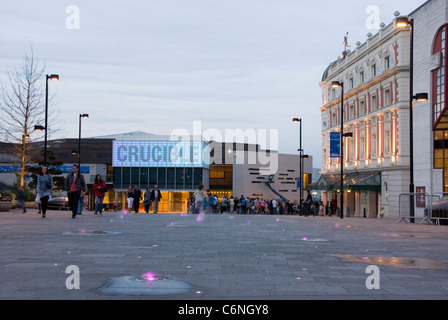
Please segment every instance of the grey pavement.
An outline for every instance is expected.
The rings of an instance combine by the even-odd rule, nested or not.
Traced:
[[[396,219],[377,219],[257,215],[206,215],[202,221],[198,221],[198,215],[184,214],[125,214],[121,212],[106,212],[100,217],[88,211],[72,220],[68,211],[49,211],[44,220],[32,208],[25,215],[16,210],[0,213],[0,299],[46,299],[83,300],[106,299],[233,300],[333,300],[448,299],[448,227],[436,225],[396,223]],[[379,284],[379,289],[368,289],[365,282]],[[366,272],[371,264],[378,268],[376,273]],[[70,266],[76,266],[79,272],[66,269]]]

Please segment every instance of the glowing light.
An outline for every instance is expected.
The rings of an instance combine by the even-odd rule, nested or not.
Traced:
[[[156,275],[155,274],[150,272],[147,272],[143,274],[142,277],[143,278],[149,281],[153,281],[157,279]]]
[[[309,239],[307,237],[303,237],[302,239],[303,241],[307,241]]]
[[[276,222],[279,222],[280,218],[278,217],[276,220]]]
[[[205,218],[205,214],[203,210],[201,210],[196,219],[197,222],[200,222],[204,220]]]

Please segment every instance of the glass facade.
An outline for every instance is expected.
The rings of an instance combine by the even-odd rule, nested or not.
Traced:
[[[195,190],[199,183],[203,182],[203,168],[168,168],[164,167],[154,168],[143,167],[139,168],[119,167],[114,167],[114,188],[121,189],[127,189],[130,185],[134,186],[139,185],[140,189],[153,188],[156,184],[160,190]]]
[[[196,189],[197,185],[203,182],[203,174],[204,169],[208,169],[208,165],[203,158],[203,153],[206,152],[206,143],[202,141],[159,141],[113,141],[113,174],[114,188],[121,189],[127,189],[129,185],[133,186],[137,185],[143,190],[148,187],[153,188],[156,184],[160,190],[179,191],[191,191]]]

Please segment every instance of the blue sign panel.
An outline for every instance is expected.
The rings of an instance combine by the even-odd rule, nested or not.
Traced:
[[[113,166],[116,167],[208,167],[209,155],[206,150],[206,146],[205,142],[199,141],[113,141]]]
[[[333,158],[339,158],[340,156],[340,141],[341,137],[339,132],[331,132],[330,135],[330,157]]]

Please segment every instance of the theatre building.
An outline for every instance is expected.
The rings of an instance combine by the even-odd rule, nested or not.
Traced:
[[[209,194],[217,195],[218,199],[242,196],[269,200],[273,198],[294,201],[299,201],[299,155],[280,154],[276,151],[262,150],[259,145],[244,143],[226,143],[206,141],[201,137],[190,136],[173,138],[167,135],[157,135],[141,132],[128,133],[81,139],[81,172],[84,176],[89,190],[86,204],[91,211],[94,207],[94,194],[92,187],[96,175],[100,173],[108,188],[104,201],[107,206],[115,202],[119,208],[127,208],[127,191],[130,186],[138,186],[143,193],[148,187],[152,189],[157,185],[162,194],[162,200],[159,205],[159,212],[187,212],[187,202],[201,182]],[[78,155],[71,152],[78,149],[78,139],[48,140],[48,154],[62,164],[55,167],[61,172],[59,179],[55,179],[56,195],[65,195],[62,184],[66,175],[71,172],[73,163],[78,163]],[[15,147],[10,144],[3,144],[0,154],[0,186],[5,185],[10,191],[16,178],[15,173],[20,169],[15,162],[15,158],[11,154]],[[303,189],[311,182],[312,166],[312,157],[308,156],[303,162]],[[44,142],[33,142],[31,156],[37,159]],[[27,182],[32,177],[27,176]]]
[[[409,59],[410,36],[409,29],[398,29],[392,21],[376,34],[370,36],[364,44],[357,42],[357,47],[351,52],[344,52],[340,58],[328,66],[319,85],[322,90],[323,105],[320,107],[322,123],[322,156],[321,179],[316,184],[316,188],[322,190],[324,201],[337,200],[339,208],[340,192],[344,192],[344,215],[364,217],[376,217],[383,206],[387,215],[399,213],[399,194],[409,192]],[[352,133],[351,137],[344,138],[344,163],[340,163],[339,154],[332,158],[330,137],[333,132],[340,133],[342,119],[345,133]],[[332,81],[342,82],[344,87],[343,114],[341,120],[341,89],[332,87]],[[340,166],[344,166],[344,190],[340,190],[341,172]]]
[[[162,192],[162,200],[159,205],[159,211],[164,212],[187,212],[187,200],[201,182],[208,190],[209,168],[207,150],[207,143],[200,138],[186,137],[180,141],[171,141],[169,136],[164,136],[141,133],[129,133],[131,134],[115,135],[112,148],[113,186],[117,193],[118,201],[126,204],[126,194],[129,186],[139,186],[142,192],[157,185]]]
[[[329,200],[336,199],[339,203],[340,191],[344,192],[344,213],[348,211],[354,216],[376,217],[381,207],[385,209],[386,216],[398,216],[400,209],[400,195],[408,195],[410,188],[411,155],[413,160],[414,190],[424,196],[414,201],[415,217],[422,217],[430,199],[442,198],[448,191],[448,101],[447,94],[448,36],[448,3],[444,0],[429,0],[404,17],[413,22],[413,106],[410,110],[410,52],[411,26],[399,28],[395,22],[397,18],[374,35],[369,34],[366,42],[358,45],[352,52],[346,52],[326,69],[321,82],[323,102],[320,108],[322,121],[322,177],[315,187],[323,190],[324,198]],[[331,158],[330,134],[341,130],[341,90],[331,85],[334,80],[344,83],[344,109],[343,118],[344,132],[353,134],[344,138],[344,163],[340,163],[340,157]],[[340,165],[344,166],[344,190],[340,190]],[[428,101],[416,101],[417,93],[427,93]],[[413,135],[413,157],[410,151],[410,129]],[[412,126],[410,120],[411,109],[413,116]],[[409,211],[409,201],[404,204]]]

